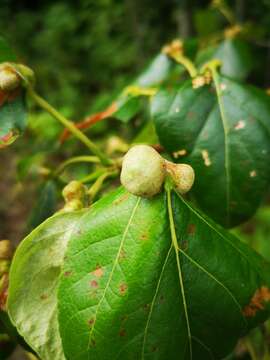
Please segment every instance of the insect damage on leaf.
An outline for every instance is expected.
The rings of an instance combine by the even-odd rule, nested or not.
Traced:
[[[265,302],[266,303],[270,301],[270,289],[265,286],[260,287],[262,288],[257,289],[252,298],[251,299],[250,303],[243,309],[243,312],[244,316],[249,317],[254,317],[257,313],[258,311],[263,310],[264,310],[265,306]]]

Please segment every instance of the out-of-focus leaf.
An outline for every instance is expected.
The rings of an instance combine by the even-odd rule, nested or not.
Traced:
[[[254,65],[254,58],[249,45],[245,42],[239,39],[227,39],[222,42],[216,47],[208,47],[204,50],[198,53],[198,56],[196,61],[198,65],[202,65],[212,59],[218,59],[222,62],[221,71],[222,74],[236,80],[244,80],[248,76]]]
[[[41,185],[38,191],[38,196],[37,196],[34,209],[32,211],[29,222],[29,228],[32,229],[36,227],[49,217],[54,213],[56,209],[57,199],[57,192],[55,183],[51,179]]]
[[[16,61],[16,57],[15,54],[8,44],[6,40],[2,37],[0,35],[0,63],[5,62],[12,62]]]
[[[245,221],[254,214],[262,199],[268,186],[270,178],[270,164],[269,160],[270,148],[270,100],[268,96],[256,88],[242,85],[218,74],[218,86],[205,86],[194,90],[190,82],[186,82],[180,89],[170,92],[166,90],[160,91],[152,100],[152,113],[156,128],[161,143],[169,152],[178,152],[186,156],[177,160],[190,163],[195,169],[196,179],[192,192],[202,209],[218,222],[228,227],[237,225]]]
[[[20,134],[22,133],[26,126],[26,114],[24,94],[22,90],[14,90],[14,91],[7,93],[0,91],[0,149],[5,147],[13,143]],[[8,45],[6,41],[0,36],[0,63],[5,62],[14,62],[16,59],[15,55]]]
[[[145,70],[134,82],[136,84],[143,87],[149,87],[158,85],[161,83],[168,77],[169,73],[173,66],[173,63],[171,59],[170,59],[165,55],[161,53],[154,58],[154,59]]]
[[[59,275],[64,258],[65,250],[71,234],[75,231],[76,219],[82,216],[79,211],[78,213],[69,213],[59,214],[49,219],[33,231],[20,245],[15,254],[10,272],[10,282],[8,302],[9,315],[19,332],[25,340],[36,352],[42,360],[64,360],[62,349],[61,339],[59,334],[57,316],[57,304],[56,295]]]
[[[25,128],[27,123],[26,112],[26,107],[24,95],[21,91],[16,90],[11,93],[6,93],[0,92],[0,149],[5,147],[13,143],[16,139],[23,131]]]
[[[141,130],[133,140],[133,144],[145,143],[146,144],[158,144],[159,142],[158,136],[157,136],[156,132],[155,127],[152,121],[148,121],[143,127]]]

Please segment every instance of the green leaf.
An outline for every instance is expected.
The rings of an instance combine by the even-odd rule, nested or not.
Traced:
[[[254,65],[254,58],[250,49],[249,45],[245,42],[241,40],[237,39],[227,39],[220,43],[220,45],[215,47],[208,47],[200,52],[199,51],[196,63],[201,66],[212,59],[218,59],[222,62],[221,71],[222,74],[227,76],[236,80],[244,80],[248,76]]]
[[[10,271],[10,283],[8,301],[8,308],[10,317],[12,321],[31,348],[33,348],[42,360],[63,360],[64,358],[62,351],[61,340],[59,335],[57,317],[57,304],[56,293],[61,266],[64,260],[65,249],[76,224],[76,219],[81,216],[81,212],[72,214],[70,213],[59,214],[49,219],[32,232],[20,245],[15,254]]]
[[[0,62],[12,62],[16,61],[16,57],[13,51],[10,47],[7,42],[4,38],[0,36]]]
[[[26,126],[26,106],[24,96],[21,92],[16,91],[8,94],[0,91],[0,149],[9,145],[13,143],[20,134],[22,133]]]
[[[56,208],[56,198],[57,194],[56,187],[55,183],[51,180],[48,181],[44,183],[43,183],[39,189],[37,198],[36,205],[32,211],[29,221],[29,225],[30,229],[32,229],[36,227],[40,224],[55,212]]]
[[[160,52],[153,60],[141,75],[135,80],[135,84],[136,84],[143,87],[149,87],[153,86],[158,85],[164,81],[168,76],[174,64],[173,63],[170,59],[170,58],[165,55],[161,53]]]
[[[26,127],[26,116],[25,101],[23,92],[17,90],[10,93],[6,93],[0,92],[0,149],[9,145],[13,143],[20,134]],[[13,52],[9,47],[5,40],[0,36],[0,62],[16,61],[16,58]]]
[[[117,103],[117,110],[112,116],[117,119],[125,123],[129,122],[136,114],[140,112],[142,108],[141,103],[142,105],[142,100],[140,96],[124,95],[120,96],[116,103]]]
[[[252,216],[259,205],[269,183],[270,177],[270,164],[268,160],[270,152],[270,101],[268,96],[254,87],[244,86],[217,74],[215,86],[207,86],[194,90],[190,82],[186,82],[181,88],[175,91],[160,91],[154,98],[152,102],[152,114],[161,144],[170,152],[183,151],[178,154],[188,154],[183,159],[179,157],[178,161],[190,163],[195,169],[196,179],[192,192],[199,206],[214,219],[227,227],[237,225]]]
[[[118,191],[102,199],[86,212],[76,223],[76,229],[70,239],[61,276],[58,294],[58,301],[60,332],[66,358],[72,360],[99,359],[140,359],[173,360],[179,357],[183,360],[194,359],[218,359],[224,357],[234,346],[238,338],[269,316],[270,306],[270,266],[266,261],[245,245],[199,213],[174,192],[157,196],[150,200],[136,197],[122,190]]]

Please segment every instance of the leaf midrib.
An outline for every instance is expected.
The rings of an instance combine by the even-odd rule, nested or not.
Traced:
[[[87,345],[88,354],[90,356],[89,351],[92,335],[95,328],[96,321],[98,312],[101,305],[105,297],[107,291],[111,282],[115,269],[117,265],[126,236],[135,214],[140,202],[141,198],[139,197],[136,202],[132,211],[131,215],[129,219],[126,227],[124,231],[115,260],[113,264],[111,272],[110,272],[108,280],[103,292],[103,293],[97,305],[97,306],[94,317],[95,321],[90,331],[89,336],[88,347]]]

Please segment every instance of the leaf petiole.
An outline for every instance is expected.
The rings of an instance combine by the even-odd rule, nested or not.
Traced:
[[[100,163],[100,159],[96,156],[91,156],[85,155],[83,156],[79,156],[73,157],[61,163],[54,173],[54,176],[57,176],[68,166],[75,163],[87,162],[92,163]]]
[[[91,203],[94,200],[98,193],[101,189],[105,180],[110,177],[116,177],[118,174],[120,172],[114,169],[113,170],[109,170],[100,175],[94,183],[89,189],[87,192],[87,193],[89,196]]]
[[[28,94],[40,107],[46,111],[67,128],[68,128],[71,133],[80,140],[83,144],[87,146],[89,150],[97,156],[100,160],[102,164],[107,166],[112,164],[112,160],[107,157],[92,141],[73,124],[73,122],[67,119],[61,114],[44,99],[37,94],[32,87],[28,87]]]

